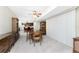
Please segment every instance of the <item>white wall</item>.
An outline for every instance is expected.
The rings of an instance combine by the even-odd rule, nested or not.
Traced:
[[[38,22],[34,22],[34,31],[36,31],[40,30],[40,22],[36,21]]]
[[[61,15],[53,17],[53,18],[47,20],[47,35],[52,38],[67,45],[71,47],[73,46],[73,39],[71,38],[75,37],[75,10],[74,10],[72,11],[71,11]]]
[[[0,35],[7,33],[12,31],[12,16],[14,16],[13,12],[7,7],[3,6],[3,8],[1,5],[0,10]]]
[[[76,23],[76,33],[78,38],[79,36],[79,6],[76,10],[76,18],[77,16],[76,20],[77,18]]]
[[[21,24],[23,23],[25,23],[20,20],[19,23],[20,31],[24,31],[24,25]]]

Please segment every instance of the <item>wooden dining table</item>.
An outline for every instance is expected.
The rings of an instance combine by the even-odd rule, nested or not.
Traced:
[[[33,31],[35,30],[31,27],[25,27],[24,30],[26,33],[26,41],[29,41],[31,44],[33,41],[35,47],[35,42],[40,42],[40,46],[41,45],[42,39],[42,33],[39,29],[39,31]]]

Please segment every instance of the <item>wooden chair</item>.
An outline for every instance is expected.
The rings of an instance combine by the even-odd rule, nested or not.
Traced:
[[[40,31],[36,31],[38,32],[33,32],[32,37],[32,42],[34,43],[34,47],[36,42],[40,42],[40,46],[41,45],[42,39],[42,32]]]
[[[29,40],[31,44],[32,37],[33,29],[34,28],[27,27],[29,28],[25,28],[26,36],[26,41],[28,41]]]
[[[33,32],[33,28],[30,28],[30,29],[28,38],[31,45],[32,42],[32,37],[34,30]]]
[[[24,27],[24,32],[26,32],[26,39],[28,42],[29,36],[30,27],[26,27],[28,28]]]

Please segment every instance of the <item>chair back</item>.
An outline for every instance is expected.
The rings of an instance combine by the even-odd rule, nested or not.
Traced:
[[[33,35],[33,40],[39,40],[39,42],[42,38],[42,34],[41,31],[36,31],[38,32],[34,32]]]

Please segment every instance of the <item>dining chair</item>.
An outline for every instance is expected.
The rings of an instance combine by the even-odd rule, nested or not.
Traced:
[[[32,42],[34,43],[34,47],[36,42],[40,42],[40,46],[41,45],[42,39],[42,32],[40,31],[35,31],[37,32],[33,32],[32,37]]]

